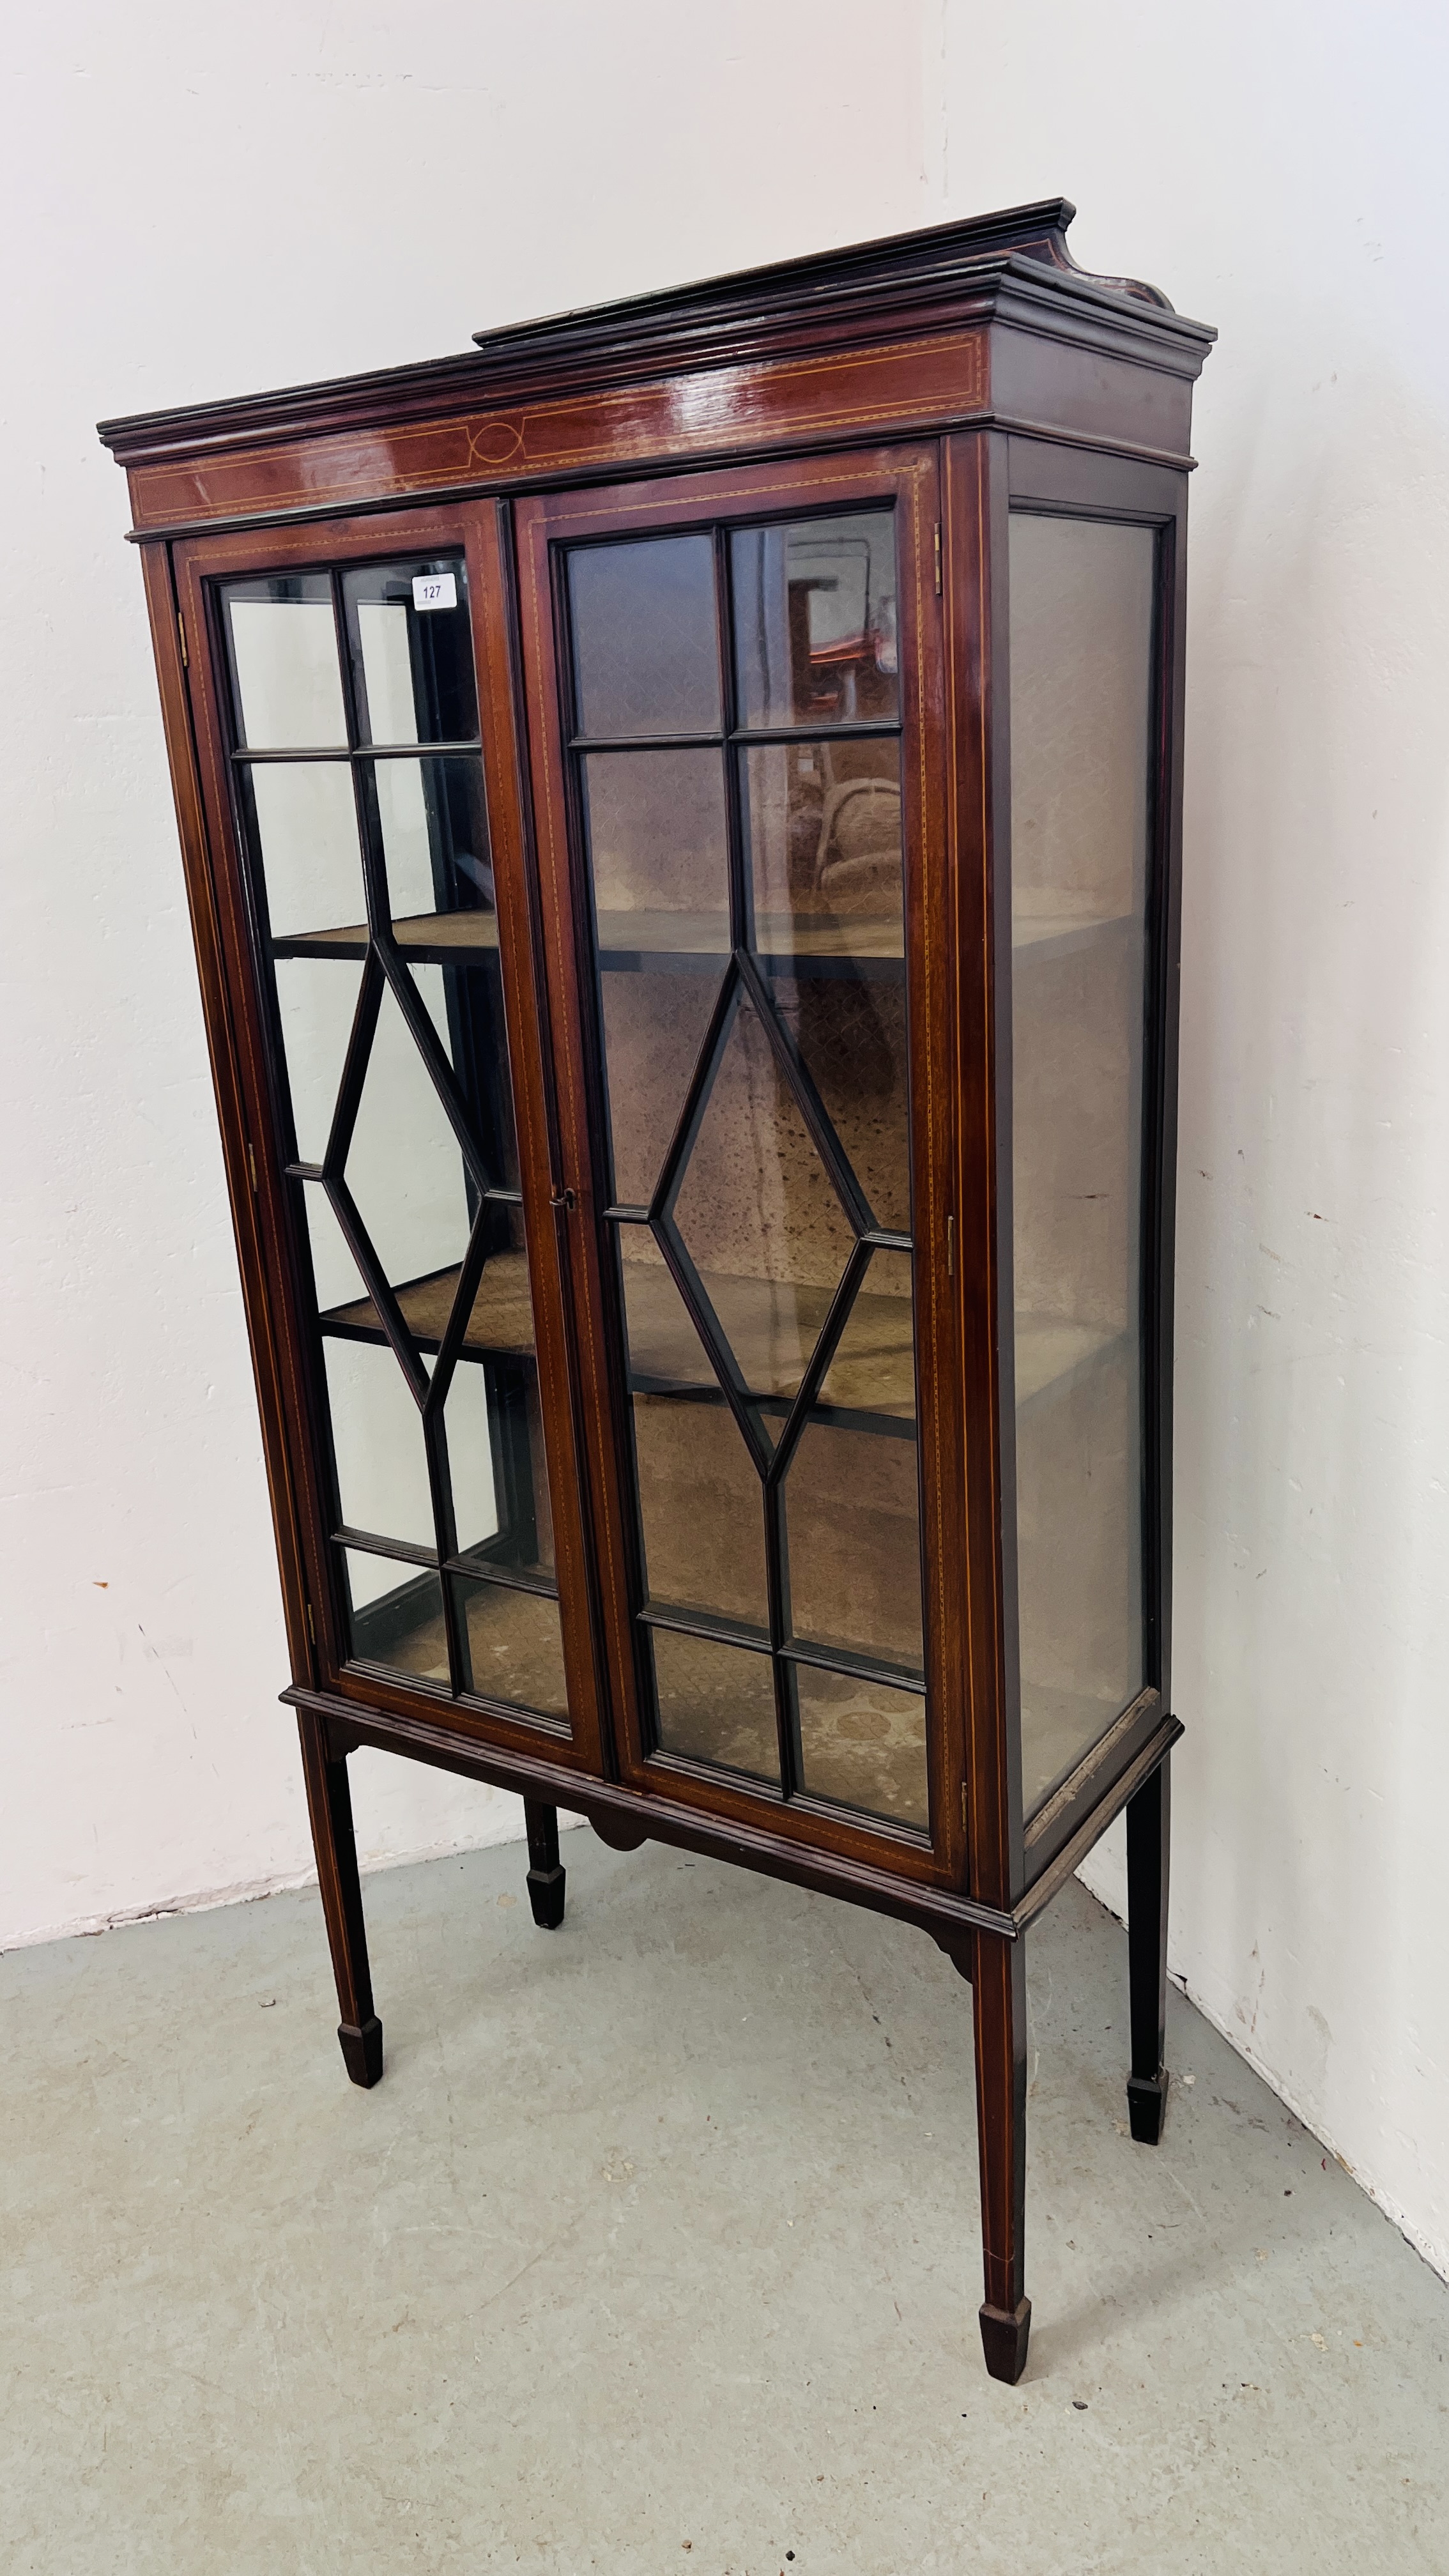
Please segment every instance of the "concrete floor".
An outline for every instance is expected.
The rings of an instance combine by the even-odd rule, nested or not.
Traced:
[[[924,1935],[660,1849],[615,1857],[586,1831],[568,1835],[569,1921],[556,1936],[533,1931],[517,1845],[381,1875],[366,1890],[389,2073],[370,2096],[344,2079],[317,1897],[306,1893],[14,1954],[0,1962],[5,2037],[0,2177],[0,2563],[11,2576],[284,2576],[483,2569],[786,2576],[906,2576],[906,2571],[1205,2571],[1449,2570],[1449,2292],[1196,2013],[1173,1996],[1169,2056],[1176,2080],[1161,2149],[1134,2148],[1124,2131],[1125,1936],[1073,1885],[1032,1935],[1029,2278],[1036,2318],[1028,2378],[1013,2392],[984,2377],[974,2314],[980,2296],[968,1992]]]

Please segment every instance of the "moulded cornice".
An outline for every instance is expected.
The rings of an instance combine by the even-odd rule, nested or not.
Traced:
[[[1064,238],[1075,209],[1057,199],[474,335],[475,350],[407,366],[212,403],[114,418],[98,425],[102,441],[128,466],[244,441],[250,444],[542,401],[678,374],[801,356],[1001,319],[1193,379],[1216,334],[1177,315],[1153,287],[1091,276],[1073,263]]]

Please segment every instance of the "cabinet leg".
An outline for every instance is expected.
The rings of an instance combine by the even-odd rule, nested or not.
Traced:
[[[1131,2071],[1127,2088],[1130,2126],[1133,2140],[1156,2145],[1161,2137],[1169,2079],[1164,2064],[1169,1876],[1170,1789],[1169,1755],[1129,1801],[1126,1811],[1129,1940]]]
[[[1024,1942],[981,1933],[975,1940],[972,1976],[985,2293],[980,2322],[986,2365],[991,2376],[1014,2385],[1025,2368],[1032,2306],[1024,2293],[1026,2006]]]
[[[373,2007],[346,1760],[329,1758],[321,1722],[304,1711],[299,1720],[307,1798],[325,1918],[341,2016],[338,2038],[351,2081],[367,2089],[377,2084],[383,2072],[382,2028]]]
[[[535,1926],[551,1930],[560,1926],[564,1918],[566,1874],[559,1857],[557,1809],[552,1805],[526,1798],[524,1804],[530,1864],[527,1883]]]

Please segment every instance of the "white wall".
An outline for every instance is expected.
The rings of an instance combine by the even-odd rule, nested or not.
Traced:
[[[264,0],[241,14],[148,1],[122,16],[91,1],[7,31],[6,603],[0,634],[6,1223],[2,1941],[303,1873],[307,1860],[263,1478],[146,635],[120,477],[92,438],[98,415],[439,353],[478,325],[1066,188],[1081,205],[1078,256],[1149,277],[1224,334],[1200,387],[1194,501],[1183,1048],[1176,1704],[1190,1731],[1177,1765],[1173,1962],[1198,2000],[1449,2271],[1449,2018],[1436,1823],[1449,1799],[1449,1740],[1436,1634],[1449,1454],[1445,1216],[1449,1083],[1438,989],[1446,983],[1446,396],[1437,181],[1447,42],[1438,7],[1043,0],[665,5],[369,8]],[[380,1760],[355,1765],[364,1850],[387,1858],[512,1829],[511,1803]]]
[[[1198,388],[1191,518],[1178,1300],[1175,1705],[1189,1732],[1176,1759],[1172,1962],[1194,1996],[1444,2271],[1449,2272],[1449,1935],[1441,1824],[1449,1805],[1449,1691],[1442,1643],[1449,1528],[1449,368],[1438,200],[1449,25],[1442,7],[1229,0],[1205,10],[1126,0],[1090,9],[1026,0],[1005,11],[948,0],[935,148],[940,195],[953,211],[1065,189],[1083,209],[1072,240],[1081,261],[1146,277],[1222,334]],[[1085,1875],[1120,1903],[1120,1834]]]
[[[149,0],[130,10],[61,3],[6,24],[0,224],[7,245],[1,476],[8,503],[0,645],[1,906],[4,1296],[0,1944],[304,1874],[310,1858],[292,1718],[275,1703],[287,1673],[265,1485],[142,598],[122,477],[93,436],[97,417],[425,357],[466,346],[472,328],[927,219],[921,61],[914,40],[882,62],[879,11],[858,0],[680,10],[674,4],[338,6],[335,0],[252,0],[244,10]],[[394,1858],[516,1830],[518,1802],[378,1755],[352,1765],[363,1854]]]

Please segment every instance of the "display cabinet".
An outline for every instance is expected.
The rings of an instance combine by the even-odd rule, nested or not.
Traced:
[[[1057,202],[481,337],[475,353],[370,377],[103,426],[126,469],[148,595],[257,1380],[318,1869],[353,2080],[381,2075],[349,1807],[348,1752],[377,1745],[523,1794],[535,1919],[562,1920],[557,1809],[579,1810],[616,1847],[657,1836],[919,1924],[972,1983],[989,2369],[1012,2380],[1024,2365],[1025,1934],[1053,1893],[1125,1806],[1130,1889],[1131,2134],[1155,2142],[1161,2126],[1167,1823],[1172,1235],[1185,498],[1191,389],[1212,336],[1148,289],[1075,269]]]

